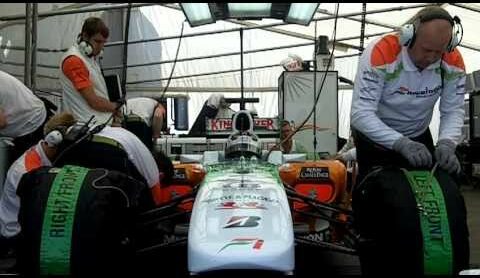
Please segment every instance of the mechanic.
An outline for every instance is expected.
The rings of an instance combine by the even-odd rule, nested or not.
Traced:
[[[299,153],[307,153],[306,149],[294,139],[293,140],[293,136],[287,140],[280,145],[280,149],[284,154]],[[281,128],[280,139],[282,142],[286,138],[292,133],[293,129],[293,128],[290,122],[284,119],[281,123]]]
[[[460,23],[458,17],[452,18],[448,12],[437,6],[430,6],[421,10],[412,18],[411,23],[403,26],[398,34],[388,34],[370,43],[361,56],[358,67],[353,92],[351,111],[351,123],[357,151],[357,160],[359,168],[359,182],[374,166],[391,165],[410,165],[414,167],[432,167],[432,153],[439,166],[452,174],[459,173],[461,166],[454,152],[461,137],[461,130],[464,120],[464,100],[465,66],[461,55],[457,48],[460,40],[458,30]],[[434,147],[429,127],[435,103],[440,97],[440,125],[437,145]]]
[[[57,146],[53,142],[55,139],[55,135],[46,136],[52,131],[63,127],[72,125],[75,121],[72,115],[67,113],[60,113],[53,116],[44,126],[42,132],[46,137],[39,140],[37,144],[29,149],[19,158],[9,168],[0,199],[0,254],[4,255],[15,247],[15,243],[17,236],[20,231],[20,227],[17,219],[20,205],[20,200],[16,193],[17,188],[20,180],[25,173],[32,171],[42,166],[52,166],[52,162],[57,153]]]
[[[205,136],[206,128],[206,119],[223,118],[231,118],[235,112],[230,108],[230,104],[226,102],[223,94],[212,94],[205,102],[189,132],[189,135],[194,136]]]
[[[356,150],[353,136],[349,136],[348,140],[346,142],[338,152],[333,158],[334,159],[340,160],[342,163],[346,164],[350,162],[355,162],[356,160]]]
[[[148,97],[136,97],[127,99],[126,104],[122,107],[124,115],[124,127],[139,137],[146,146],[150,149],[152,149],[152,139],[160,138],[162,130],[166,120],[166,111],[164,106],[156,100]]]
[[[80,34],[78,35],[76,43],[68,50],[62,58],[60,65],[61,71],[60,76],[60,80],[63,90],[63,109],[68,112],[72,113],[77,120],[87,122],[93,114],[97,123],[103,123],[107,121],[113,112],[115,113],[114,122],[118,124],[121,117],[121,111],[116,110],[119,103],[109,101],[107,87],[97,60],[102,54],[104,45],[109,35],[109,30],[105,24],[100,18],[95,17],[91,17],[85,20]],[[119,102],[123,102],[122,98]]]
[[[33,92],[15,77],[3,71],[0,71],[0,136],[9,137],[14,138],[13,161],[19,157],[29,148],[38,142],[43,136],[43,127],[48,118],[53,114],[42,100],[34,95]]]

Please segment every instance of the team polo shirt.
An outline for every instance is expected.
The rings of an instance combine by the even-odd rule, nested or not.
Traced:
[[[20,205],[20,200],[16,193],[20,180],[25,173],[32,171],[42,166],[51,166],[52,164],[44,152],[40,142],[28,150],[12,164],[8,171],[0,199],[0,234],[5,237],[11,237],[17,235],[20,231],[20,226],[18,222],[18,216]]]
[[[29,134],[33,132],[42,125],[46,118],[47,114],[44,103],[39,98],[35,96],[31,90],[15,77],[3,71],[0,71],[0,107],[6,117],[7,124],[4,128],[0,129],[0,136],[10,137],[15,138]]]
[[[122,106],[123,113],[128,115],[130,114],[134,114],[142,118],[143,121],[149,126],[151,126],[155,108],[156,108],[159,103],[155,100],[151,98],[143,97],[137,97],[135,98],[131,98],[126,101],[126,105]]]
[[[351,110],[351,125],[377,143],[391,149],[395,141],[403,136],[416,137],[426,131],[431,121],[435,103],[439,98],[440,124],[438,140],[445,139],[450,139],[457,143],[461,140],[461,129],[463,125],[465,113],[464,106],[465,66],[460,52],[456,49],[452,52],[444,54],[443,58],[421,71],[414,65],[407,52],[407,47],[401,46],[397,35],[389,34],[370,43],[361,56],[359,62],[354,85]],[[444,89],[442,85],[440,65],[444,70]]]
[[[126,152],[130,161],[134,164],[138,171],[145,179],[149,188],[150,188],[153,200],[158,205],[167,202],[169,198],[168,192],[161,187],[160,182],[159,169],[151,153],[139,138],[129,131],[123,128],[106,126],[105,128],[100,131],[97,135],[109,138],[114,140],[120,144]]]
[[[74,87],[78,90],[82,90],[91,87],[92,83],[89,78],[89,73],[87,68],[83,62],[79,57],[73,55],[68,57],[64,61],[62,65],[62,70],[66,76],[70,79]]]

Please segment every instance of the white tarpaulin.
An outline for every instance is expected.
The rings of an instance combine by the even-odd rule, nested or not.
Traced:
[[[259,97],[262,101],[254,106],[261,116],[276,116],[278,79],[283,70],[279,64],[289,53],[298,55],[304,60],[314,60],[314,39],[322,34],[333,40],[336,3],[321,3],[314,17],[318,21],[312,21],[309,26],[291,24],[259,29],[248,29],[255,26],[282,22],[278,20],[266,19],[259,21],[221,21],[191,29],[177,3],[144,6],[132,8],[129,33],[129,40],[164,39],[128,45],[127,96],[142,95],[161,95],[171,73],[167,94],[189,94],[189,121],[191,126],[203,103],[212,92],[224,93],[228,96],[238,96],[241,85],[240,70],[240,27],[246,28],[243,33],[243,84],[247,97]],[[110,42],[123,42],[125,11],[118,8],[106,11],[92,11],[85,13],[58,15],[39,18],[37,27],[36,88],[52,92],[61,92],[58,80],[58,68],[62,50],[67,48],[75,41],[84,19],[93,15],[104,18],[111,31]],[[361,17],[362,3],[340,3],[335,37],[338,42],[335,49],[335,68],[340,76],[354,81],[362,30]],[[0,69],[16,75],[19,79],[23,80],[25,61],[25,27],[23,20],[9,20],[8,16],[25,14],[25,3],[2,3],[0,7]],[[421,9],[421,3],[366,3],[366,22],[364,30],[364,46],[380,34],[392,31],[403,24]],[[468,73],[479,69],[480,61],[480,39],[476,31],[480,6],[476,3],[463,4],[446,4],[442,5],[453,15],[458,15],[462,21],[464,34],[461,49]],[[338,103],[339,133],[340,137],[347,137],[349,132],[349,118],[351,90],[342,88],[343,83],[339,83]],[[123,45],[117,43],[115,47],[107,45],[102,63],[106,73],[118,73],[121,77],[122,55]],[[121,4],[91,3],[38,3],[39,13],[120,5]],[[436,140],[438,126],[438,112],[435,112],[432,126],[432,134]],[[183,36],[176,56],[183,24]],[[206,32],[219,32],[214,34],[199,35]],[[178,59],[172,75],[173,62]],[[57,50],[48,52],[40,49]],[[161,64],[141,65],[162,62]],[[345,17],[351,13],[355,16]]]

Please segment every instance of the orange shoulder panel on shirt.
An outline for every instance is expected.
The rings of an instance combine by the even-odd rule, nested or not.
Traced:
[[[41,159],[38,153],[36,152],[35,147],[31,147],[27,152],[25,156],[25,167],[27,172],[29,172],[38,168],[41,166]]]
[[[459,51],[455,48],[454,51],[449,53],[445,54],[443,59],[448,65],[457,67],[458,68],[465,70],[465,67],[463,59]]]
[[[74,85],[75,89],[80,90],[90,87],[92,84],[89,78],[89,72],[84,63],[79,57],[72,55],[64,59],[62,66],[62,70],[65,75]]]
[[[401,46],[399,42],[399,38],[395,35],[391,34],[393,35],[388,35],[380,39],[375,45],[372,50],[371,57],[371,62],[372,66],[380,66],[394,62],[401,50]]]

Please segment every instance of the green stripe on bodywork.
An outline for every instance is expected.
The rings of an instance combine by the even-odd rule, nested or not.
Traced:
[[[222,178],[230,174],[235,174],[239,166],[240,161],[231,161],[215,164],[211,164],[206,166],[206,170],[208,174],[206,175],[204,180],[202,184],[207,184],[220,178]],[[267,176],[271,176],[275,181],[279,185],[283,185],[280,177],[278,171],[278,166],[270,163],[260,162],[256,162],[254,163],[247,161],[247,168],[252,171],[247,174],[269,177]]]
[[[423,239],[424,259],[424,275],[452,275],[453,261],[452,246],[448,216],[443,193],[435,177],[429,171],[409,171],[403,170],[413,191],[420,213],[419,217],[420,221]]]
[[[72,237],[73,225],[77,201],[82,184],[89,169],[76,166],[66,165],[60,171],[55,178],[50,191],[48,198],[43,221],[41,242],[40,245],[40,275],[66,275],[70,274],[70,260]]]

